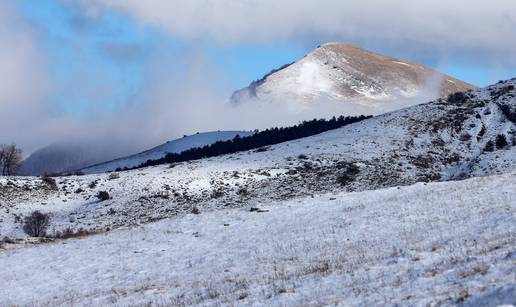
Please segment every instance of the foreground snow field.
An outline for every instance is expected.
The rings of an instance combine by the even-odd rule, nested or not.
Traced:
[[[197,215],[191,214],[158,222],[87,237],[0,251],[2,274],[0,282],[0,305],[40,306],[139,305],[150,303],[157,305],[261,305],[268,306],[295,305],[353,305],[384,304],[422,305],[430,303],[478,305],[493,305],[516,302],[516,171],[509,174],[451,182],[423,184],[365,192],[318,195],[260,206],[260,213],[246,208],[207,211]]]

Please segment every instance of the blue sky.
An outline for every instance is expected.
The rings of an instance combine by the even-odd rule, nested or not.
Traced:
[[[321,43],[324,43],[324,39],[289,40],[255,43],[250,42],[222,44],[208,40],[190,40],[174,37],[157,28],[139,22],[129,15],[108,9],[93,18],[86,15],[83,8],[70,2],[55,0],[36,1],[32,0],[19,1],[19,9],[36,30],[38,43],[45,52],[52,81],[58,87],[54,95],[49,98],[55,104],[55,112],[62,112],[79,116],[117,109],[127,103],[137,101],[146,77],[146,69],[153,53],[158,48],[179,58],[187,55],[181,50],[189,50],[193,45],[200,46],[212,65],[223,74],[228,84],[228,96],[231,90],[243,87],[253,80],[259,78],[272,69],[300,58]],[[404,50],[395,50],[372,41],[362,40],[353,41],[378,52],[419,62],[479,86],[487,85],[501,79],[511,77],[516,65],[505,67],[494,67],[489,63],[480,63],[452,55],[444,60],[440,57],[434,57],[431,52],[420,55]],[[76,84],[78,79],[83,80],[79,89]]]
[[[146,75],[146,69],[153,51],[158,48],[179,58],[188,55],[181,50],[188,50],[192,45],[201,43],[208,59],[222,71],[230,88],[237,89],[245,86],[253,80],[259,78],[272,69],[301,57],[311,49],[290,43],[258,44],[242,44],[229,47],[215,43],[181,40],[165,34],[160,30],[140,24],[129,16],[110,10],[103,11],[101,15],[90,18],[81,11],[81,7],[64,1],[54,0],[37,1],[31,0],[24,0],[19,3],[21,12],[37,30],[37,41],[46,53],[50,74],[58,88],[55,94],[49,98],[55,105],[55,111],[79,116],[95,114],[95,110],[106,111],[115,110],[125,104],[137,100]],[[83,88],[79,89],[75,85],[78,78],[86,79],[81,84]],[[102,86],[112,85],[116,90],[106,90],[102,95]]]
[[[148,54],[155,44],[156,34],[150,29],[139,27],[128,17],[113,13],[93,19],[89,19],[82,14],[79,7],[60,1],[41,1],[25,0],[20,3],[20,8],[23,13],[37,31],[36,39],[39,45],[45,52],[49,74],[58,88],[50,99],[57,103],[55,112],[63,112],[81,115],[100,104],[104,110],[115,108],[137,94],[142,81],[146,61]],[[103,95],[92,95],[102,91],[102,85],[108,84],[116,85],[116,90],[108,91]],[[138,49],[135,53],[124,58],[123,53],[124,47]],[[81,84],[84,88],[78,89],[75,85],[78,78],[86,79]],[[99,101],[91,101],[92,96]]]

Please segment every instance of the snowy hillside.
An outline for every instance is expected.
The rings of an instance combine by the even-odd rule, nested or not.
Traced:
[[[116,169],[133,168],[149,160],[154,160],[162,158],[168,153],[180,153],[186,150],[197,147],[201,147],[212,144],[218,141],[224,141],[232,139],[237,135],[243,137],[251,135],[254,132],[244,131],[219,131],[215,132],[199,133],[171,141],[141,153],[88,167],[79,170],[81,173],[88,174],[99,173],[115,171]]]
[[[57,182],[55,187],[39,178],[0,178],[0,235],[23,241],[26,237],[21,228],[21,217],[37,209],[53,215],[50,233],[81,229],[92,231],[102,231],[122,226],[136,225],[190,212],[195,207],[203,209],[240,207],[330,192],[375,190],[381,188],[408,185],[418,182],[453,180],[504,173],[516,169],[516,78],[487,88],[456,96],[449,100],[439,100],[383,115],[318,135],[251,151],[201,160],[134,170],[113,175],[105,174],[55,178]],[[101,191],[108,192],[111,199],[99,203],[96,196]]]
[[[314,136],[239,153],[194,161],[151,167],[116,173],[50,178],[22,177],[1,177],[0,184],[0,260],[4,286],[0,287],[0,305],[42,306],[153,305],[268,305],[455,305],[478,306],[514,303],[516,299],[515,251],[516,239],[516,78],[486,88],[468,92],[375,117]],[[50,221],[45,237],[31,238],[23,230],[24,221],[36,209],[49,216]]]
[[[33,306],[193,306],[249,305],[266,306],[319,306],[323,305],[356,306],[396,305],[411,306],[460,305],[471,306],[494,306],[516,302],[516,172],[505,175],[470,179],[466,181],[424,184],[368,192],[327,194],[261,205],[260,210],[238,209],[202,211],[200,215],[191,214],[150,224],[77,239],[59,240],[53,243],[1,251],[2,277],[0,292],[0,305]],[[91,208],[102,204],[89,204]]]
[[[329,43],[319,47],[302,59],[272,72],[260,80],[254,82],[248,87],[234,93],[230,100],[234,103],[241,103],[250,100],[279,103],[293,101],[303,104],[311,103],[320,100],[327,100],[341,102],[352,105],[357,109],[355,114],[379,114],[415,104],[425,100],[430,100],[449,95],[449,94],[475,88],[473,86],[415,63],[384,56],[374,53],[353,45],[336,43]]]

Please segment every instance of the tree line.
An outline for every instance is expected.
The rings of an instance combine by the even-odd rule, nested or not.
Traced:
[[[371,117],[372,116],[363,116],[334,117],[329,120],[323,119],[315,119],[308,121],[304,121],[300,124],[288,127],[276,127],[261,131],[256,131],[256,133],[250,136],[244,137],[237,136],[231,140],[225,141],[221,141],[202,147],[189,149],[180,153],[168,153],[164,158],[153,160],[149,160],[133,169],[164,164],[181,162],[206,158],[259,148],[314,135],[330,130],[339,128]]]

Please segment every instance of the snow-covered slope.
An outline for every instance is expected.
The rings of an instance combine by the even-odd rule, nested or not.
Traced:
[[[120,173],[57,177],[54,185],[51,180],[32,177],[0,177],[0,225],[2,277],[0,281],[0,305],[44,306],[75,305],[250,305],[445,305],[494,306],[515,301],[516,185],[516,78],[482,89],[393,112],[314,136],[246,152],[189,162],[138,169]],[[22,230],[23,219],[36,209],[50,216],[49,238],[28,238]],[[95,195],[102,191],[109,193],[110,199],[100,202]],[[63,235],[82,238],[51,239]],[[461,181],[447,181],[475,177]]]
[[[230,100],[235,103],[240,103],[248,100],[271,101],[278,103],[289,101],[293,101],[305,104],[321,100],[337,101],[353,105],[364,114],[379,114],[424,101],[446,96],[452,93],[475,88],[473,86],[413,62],[405,61],[380,55],[350,44],[329,43],[319,47],[301,60],[271,72],[260,80],[254,82],[248,87],[234,93]]]
[[[97,231],[123,226],[139,224],[190,212],[195,205],[201,209],[239,207],[329,192],[360,191],[413,184],[419,182],[452,180],[508,172],[516,168],[516,78],[487,88],[456,96],[450,100],[439,100],[375,117],[338,129],[314,136],[251,151],[201,160],[121,172],[118,177],[105,174],[57,178],[57,189],[37,178],[0,178],[0,234],[15,239],[26,239],[21,229],[20,216],[25,216],[36,209],[52,214],[52,233],[70,228],[75,230],[81,228]],[[112,199],[99,203],[95,196],[99,191],[107,191]],[[507,144],[497,141],[502,135]]]
[[[213,132],[199,133],[171,141],[141,153],[87,167],[80,170],[81,173],[89,174],[116,171],[115,170],[120,169],[136,167],[149,160],[156,160],[164,157],[168,153],[179,153],[192,148],[201,147],[212,144],[218,141],[224,141],[232,139],[237,135],[243,137],[248,136],[253,134],[253,132],[247,131],[217,131]]]
[[[387,305],[408,306],[494,306],[516,303],[516,172],[505,175],[471,179],[466,181],[424,184],[368,192],[328,194],[262,205],[260,212],[240,209],[210,211],[103,234],[0,252],[2,275],[0,282],[0,305],[7,306],[248,306],[369,306]]]

